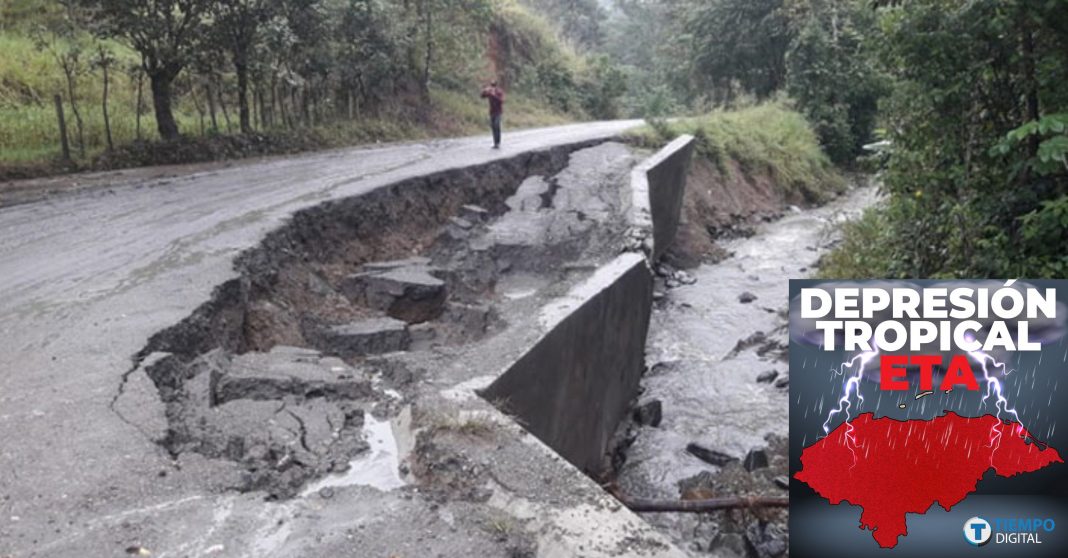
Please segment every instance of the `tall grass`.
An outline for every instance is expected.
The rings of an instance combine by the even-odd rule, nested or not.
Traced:
[[[85,143],[85,158],[80,157],[76,124],[62,72],[49,53],[38,49],[25,30],[7,29],[0,33],[0,111],[0,165],[28,165],[45,164],[58,158],[61,151],[60,135],[52,97],[57,93],[62,96],[72,155],[85,164],[104,151],[107,145],[102,105],[103,80],[99,70],[78,75],[75,100],[82,118]],[[487,130],[486,102],[479,98],[477,87],[463,92],[439,88],[432,89],[429,120],[398,107],[394,112],[387,107],[378,115],[361,117],[351,121],[341,119],[316,126],[312,132],[328,147],[379,141],[392,141],[433,136],[473,134]],[[137,140],[137,85],[127,69],[137,61],[136,55],[121,45],[108,43],[119,62],[110,71],[109,111],[112,136],[117,147]],[[506,107],[506,128],[516,128],[558,124],[570,121],[566,116],[522,95],[509,95]],[[213,133],[209,116],[198,114],[182,75],[177,84],[174,102],[175,117],[183,134],[194,136]],[[141,139],[155,140],[157,136],[148,82],[146,78],[143,82],[143,102],[141,120]],[[236,107],[230,98],[227,106],[233,127],[237,126]],[[221,109],[217,106],[219,133],[228,132]],[[285,135],[292,132],[280,129],[266,133]],[[207,111],[205,98],[200,97],[201,109]]]
[[[789,192],[800,194],[813,201],[818,201],[830,193],[839,191],[846,185],[844,180],[821,149],[816,134],[803,116],[790,108],[786,101],[776,101],[734,110],[719,110],[697,117],[673,120],[653,120],[633,133],[641,144],[660,145],[681,134],[692,134],[697,140],[697,154],[710,160],[724,173],[730,172],[729,160],[736,161],[745,173],[769,173],[778,184]]]
[[[0,163],[36,162],[51,158],[60,153],[60,139],[57,119],[52,95],[61,94],[72,153],[78,155],[77,126],[62,72],[49,53],[38,49],[28,35],[19,31],[2,31],[0,35],[0,80]],[[117,145],[136,140],[136,83],[125,70],[137,59],[131,51],[113,43],[108,43],[118,61],[109,72],[109,113],[113,139]],[[75,100],[83,122],[86,156],[91,157],[107,147],[102,104],[103,79],[100,71],[86,72],[76,78]],[[189,98],[177,97],[175,116],[183,132],[195,133],[199,132],[199,120]],[[143,83],[143,102],[141,122],[142,138],[155,138],[155,120],[152,111],[147,79]]]
[[[435,128],[459,134],[477,133],[488,129],[488,109],[486,101],[478,97],[478,90],[469,93],[446,90],[433,90],[431,96],[434,112],[439,119],[448,121],[437,124]],[[562,114],[524,96],[512,94],[507,96],[504,113],[504,120],[506,128],[523,128],[567,123],[571,120]]]

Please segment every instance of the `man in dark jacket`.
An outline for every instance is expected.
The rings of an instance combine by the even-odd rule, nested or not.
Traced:
[[[494,149],[499,149],[501,138],[501,118],[503,110],[504,96],[503,90],[498,85],[495,80],[481,91],[481,97],[488,99],[489,105],[490,122],[493,136],[494,145]]]

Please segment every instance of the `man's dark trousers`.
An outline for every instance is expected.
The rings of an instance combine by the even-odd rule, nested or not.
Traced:
[[[500,145],[501,141],[501,114],[497,114],[495,115],[491,115],[490,120],[493,137],[494,145],[496,147]]]

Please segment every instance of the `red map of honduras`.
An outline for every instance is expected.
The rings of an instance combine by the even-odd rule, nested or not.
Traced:
[[[1005,423],[991,415],[968,419],[949,412],[935,419],[901,421],[888,418],[873,419],[872,413],[867,413],[839,426],[827,436],[803,450],[801,457],[802,469],[795,476],[833,504],[845,501],[861,507],[860,528],[872,529],[874,538],[880,547],[890,548],[896,545],[900,536],[907,535],[906,513],[924,513],[936,502],[948,511],[976,488],[977,483],[988,469],[993,468],[998,476],[1008,477],[1040,469],[1052,463],[1064,463],[1055,449],[1024,441],[1031,436],[1019,423]]]

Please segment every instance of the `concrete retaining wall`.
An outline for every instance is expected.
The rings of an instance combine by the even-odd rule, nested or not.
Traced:
[[[637,253],[625,253],[601,268],[566,296],[543,310],[541,320],[548,332],[481,395],[517,418],[525,428],[576,466],[590,473],[599,472],[611,436],[637,391],[644,364],[644,352],[652,299],[652,276],[644,257]]]
[[[632,227],[642,232],[645,240],[643,248],[655,263],[674,240],[678,226],[688,170],[694,147],[694,136],[684,135],[671,142],[656,154],[633,169],[631,174],[632,206],[630,218]]]
[[[603,470],[610,440],[637,393],[644,364],[644,351],[651,312],[653,279],[650,267],[675,238],[695,138],[683,135],[633,169],[631,176],[632,206],[629,215],[629,251],[602,267],[563,298],[543,310],[542,325],[547,332],[481,395],[514,417],[531,433],[579,468],[595,475]]]

